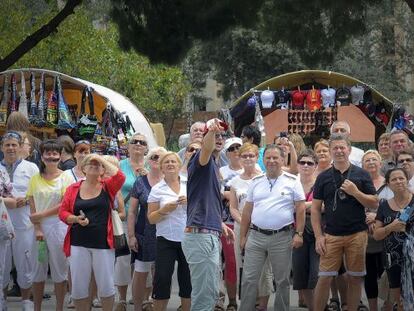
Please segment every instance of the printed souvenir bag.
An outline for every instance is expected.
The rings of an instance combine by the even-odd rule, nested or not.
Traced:
[[[77,134],[80,139],[84,139],[91,140],[95,133],[98,122],[96,115],[95,117],[94,109],[93,90],[89,87],[85,87],[83,91],[82,96],[80,112],[79,120],[77,126]],[[85,111],[86,100],[88,100],[89,108],[89,114],[86,114]]]
[[[7,113],[9,90],[9,86],[8,77],[6,74],[4,77],[3,87],[3,91],[2,98],[0,105],[0,126],[4,126],[6,125],[7,117]]]
[[[70,112],[67,104],[64,97],[60,79],[59,76],[56,78],[57,86],[56,84],[56,89],[58,105],[58,119],[57,128],[63,130],[68,129],[72,129],[76,126],[75,125],[73,121],[72,116]]]

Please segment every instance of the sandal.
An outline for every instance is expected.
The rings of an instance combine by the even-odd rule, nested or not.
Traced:
[[[358,306],[357,309],[359,311],[369,311],[369,308],[362,303],[362,301],[361,301]]]
[[[237,304],[228,304],[227,309],[226,307],[226,311],[237,311],[237,306],[238,308]]]
[[[225,311],[224,307],[220,306],[221,305],[217,305],[214,307],[214,311]]]
[[[341,309],[339,300],[335,298],[331,298],[327,307],[326,306],[326,311],[340,311]]]
[[[153,302],[149,300],[145,301],[144,301],[142,305],[142,310],[145,311],[153,311]]]

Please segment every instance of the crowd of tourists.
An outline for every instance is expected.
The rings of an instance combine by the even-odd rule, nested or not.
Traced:
[[[291,283],[298,292],[299,306],[314,310],[414,310],[414,151],[406,132],[397,130],[380,136],[377,150],[364,151],[350,144],[350,126],[344,121],[333,122],[329,140],[321,140],[309,149],[298,134],[279,135],[273,143],[261,148],[261,132],[252,125],[246,126],[239,138],[229,134],[218,119],[191,125],[189,140],[177,154],[160,147],[150,149],[145,135],[136,132],[128,141],[128,157],[120,161],[115,157],[93,154],[88,140],[74,141],[68,136],[40,141],[30,134],[28,125],[18,114],[9,116],[8,127],[1,140],[0,185],[1,206],[5,206],[0,214],[0,283],[5,291],[0,293],[0,310],[7,310],[7,296],[12,290],[20,292],[23,310],[42,310],[46,279],[52,278],[57,309],[90,310],[91,306],[109,310],[126,311],[129,303],[136,310],[166,311],[171,294],[172,279],[176,268],[181,304],[179,310],[267,311],[270,296],[274,294],[274,310],[289,310]],[[114,237],[114,212],[121,219],[130,252],[120,253],[114,249],[118,237]],[[362,295],[366,295],[369,306],[362,304]],[[129,289],[132,294],[131,302],[126,298]]]

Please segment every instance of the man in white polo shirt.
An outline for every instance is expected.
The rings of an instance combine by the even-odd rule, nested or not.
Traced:
[[[19,158],[19,153],[23,143],[21,135],[18,132],[10,131],[4,134],[2,138],[1,147],[4,157],[0,164],[6,169],[13,187],[12,194],[16,201],[16,208],[8,209],[8,212],[15,230],[15,238],[13,239],[6,252],[6,260],[3,279],[4,283],[3,286],[7,285],[10,279],[10,272],[12,268],[12,259],[17,269],[17,282],[21,289],[22,297],[22,308],[24,311],[29,310],[33,310],[33,304],[30,300],[30,295],[32,283],[32,276],[34,265],[35,256],[33,249],[35,238],[33,226],[30,220],[30,208],[26,198],[26,194],[30,178],[39,172],[38,168],[35,164]]]
[[[289,279],[291,263],[292,246],[296,248],[303,245],[303,232],[305,220],[305,197],[302,185],[296,176],[282,171],[284,163],[284,151],[276,145],[268,145],[264,151],[264,164],[266,168],[266,175],[255,177],[249,187],[241,221],[240,236],[240,246],[245,252],[242,281],[242,290],[240,311],[250,311],[255,309],[255,303],[259,278],[267,256],[271,263],[276,285],[276,290],[274,304],[274,310],[282,311],[289,310]],[[292,239],[293,227],[295,220],[294,212],[296,212],[296,230]]]

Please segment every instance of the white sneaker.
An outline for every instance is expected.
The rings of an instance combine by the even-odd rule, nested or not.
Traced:
[[[34,303],[30,300],[23,300],[22,303],[22,310],[25,311],[33,311],[34,309]]]
[[[73,300],[71,296],[70,295],[67,303],[67,306],[65,306],[69,309],[74,309],[75,307]]]

